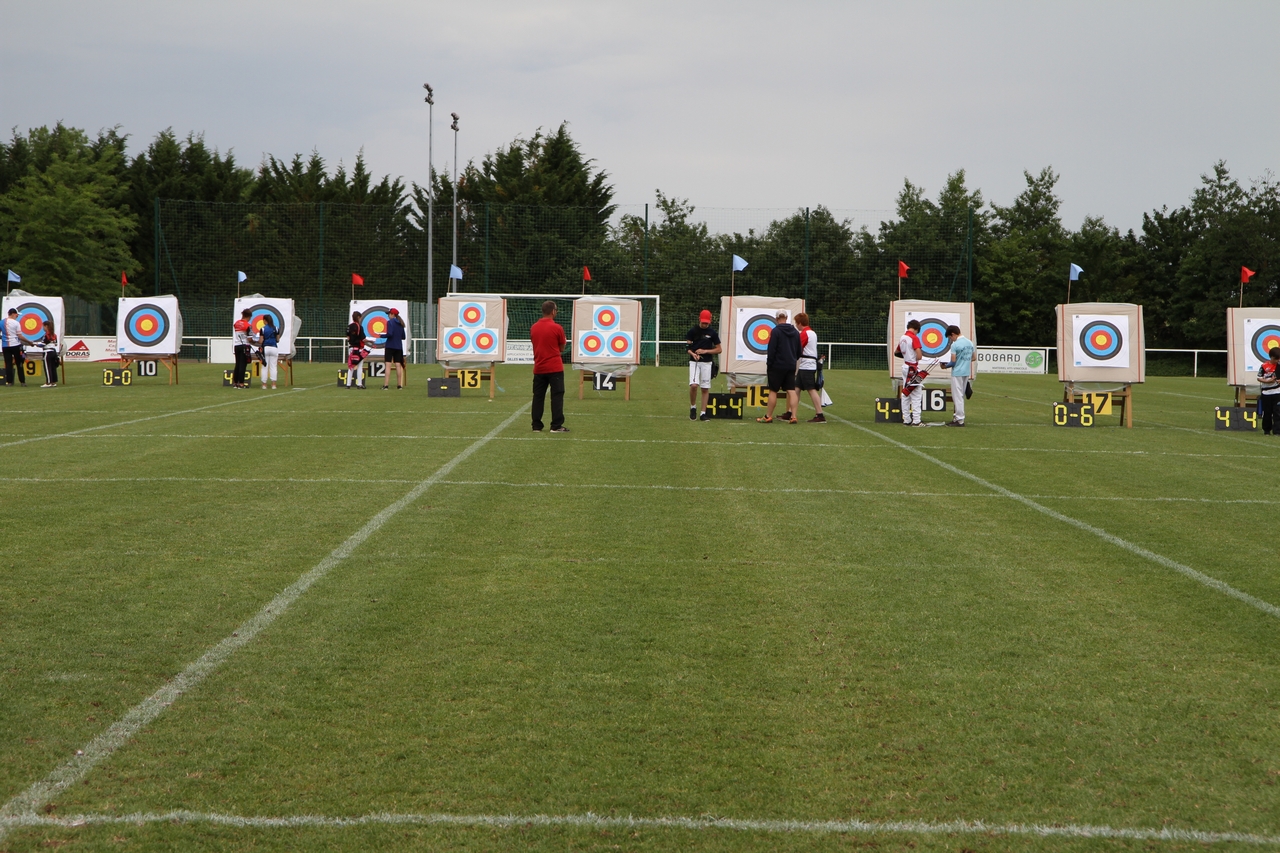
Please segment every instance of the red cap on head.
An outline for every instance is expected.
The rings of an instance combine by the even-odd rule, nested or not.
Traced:
[[[390,317],[391,316],[397,316],[399,313],[398,309],[395,308],[391,308],[389,312]]]
[[[708,322],[708,323],[712,321],[712,313],[708,310],[702,310],[699,317],[699,322]]]

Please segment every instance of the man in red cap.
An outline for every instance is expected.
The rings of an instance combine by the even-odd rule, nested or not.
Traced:
[[[721,341],[716,331],[711,327],[712,313],[708,309],[700,312],[698,325],[691,328],[686,337],[689,356],[690,411],[689,416],[691,420],[711,420],[710,415],[706,411],[710,390],[713,368],[712,360],[714,355],[721,352]],[[701,391],[701,411],[699,410],[697,401],[699,387]]]
[[[383,390],[388,390],[392,365],[394,365],[397,378],[397,389],[401,389],[404,384],[405,364],[403,348],[406,335],[406,327],[403,319],[396,308],[391,308],[389,312],[389,318],[384,349],[384,355],[385,369]]]

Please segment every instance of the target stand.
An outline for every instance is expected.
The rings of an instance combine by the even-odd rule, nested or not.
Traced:
[[[1258,393],[1250,394],[1248,390],[1248,386],[1240,385],[1235,385],[1235,408],[1250,408],[1257,405]]]
[[[489,399],[494,400],[496,391],[496,362],[490,362],[487,367],[450,367],[444,364],[444,378],[458,377],[461,381],[460,371],[479,371],[481,384],[488,379],[489,387]],[[406,369],[406,385],[408,380]]]
[[[584,399],[584,393],[586,380],[589,376],[592,380],[592,385],[595,386],[595,376],[599,375],[604,376],[611,375],[610,371],[596,371],[586,368],[581,368],[579,371],[579,400]],[[624,401],[630,401],[631,381],[631,374],[629,373],[622,379],[625,383],[624,396]]]
[[[1064,382],[1063,402],[1068,403],[1082,402],[1087,394],[1097,391],[1104,391],[1110,394],[1112,407],[1119,405],[1122,425],[1126,428],[1131,429],[1133,425],[1132,416],[1132,385],[1127,383],[1119,388],[1093,389],[1078,387],[1076,382]],[[1081,400],[1076,400],[1078,395]]]
[[[127,370],[134,362],[156,362],[165,366],[169,373],[169,385],[178,384],[178,358],[177,354],[165,356],[120,355],[120,370]]]

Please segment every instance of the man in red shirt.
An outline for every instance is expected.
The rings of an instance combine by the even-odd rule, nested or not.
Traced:
[[[247,369],[249,361],[249,339],[251,332],[251,313],[250,309],[244,309],[240,319],[233,323],[233,338],[235,358],[235,366],[233,375],[232,388],[248,388]]]
[[[531,327],[530,335],[534,354],[532,416],[532,431],[540,431],[544,428],[542,419],[547,388],[551,389],[551,418],[550,433],[570,432],[563,424],[564,420],[563,406],[564,388],[563,361],[561,355],[567,340],[564,329],[554,321],[557,311],[555,301],[547,300],[542,305],[543,317]]]

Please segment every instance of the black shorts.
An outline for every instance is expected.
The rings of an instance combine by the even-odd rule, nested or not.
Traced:
[[[794,370],[779,370],[769,369],[767,372],[768,388],[771,392],[788,391],[796,390],[796,379]]]
[[[403,350],[384,349],[384,362],[389,364],[394,363],[404,365],[405,363]]]
[[[806,370],[802,369],[798,371],[796,382],[799,390],[818,390],[817,379],[817,370]]]

